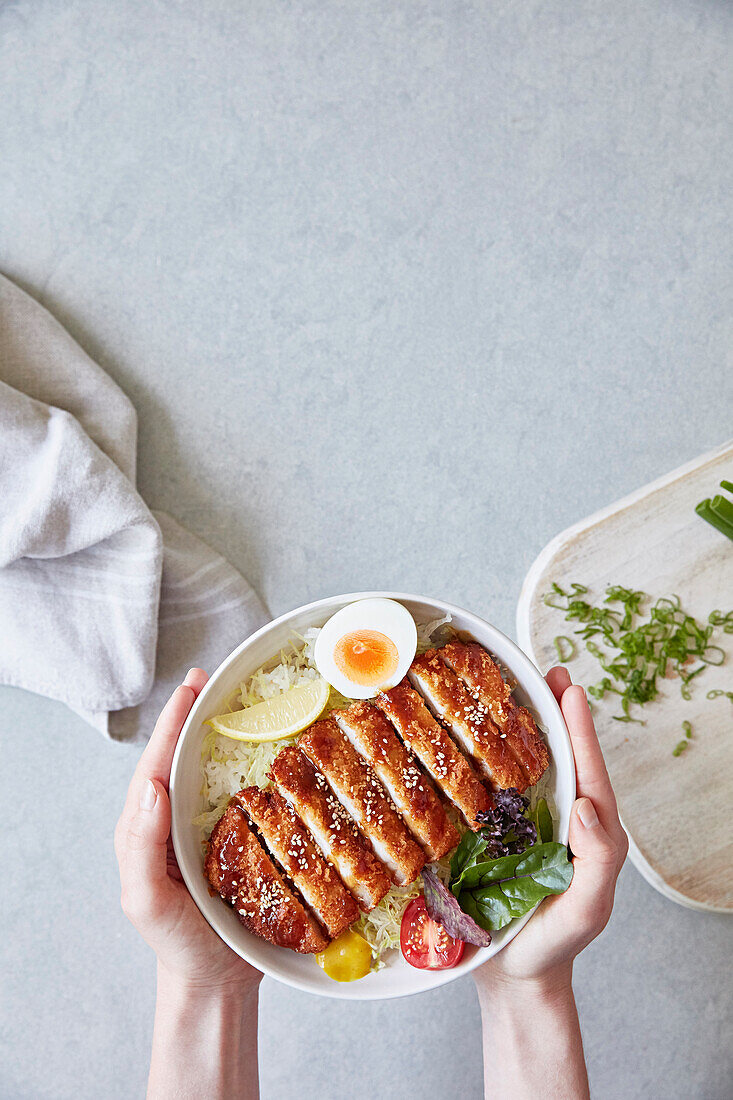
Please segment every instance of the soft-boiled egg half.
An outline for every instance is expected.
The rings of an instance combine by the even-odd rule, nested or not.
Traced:
[[[345,697],[362,699],[374,697],[379,691],[393,687],[404,678],[415,655],[417,644],[417,627],[411,615],[403,605],[386,598],[369,598],[349,604],[333,615],[322,628],[315,642],[314,657],[317,668],[322,677]]]

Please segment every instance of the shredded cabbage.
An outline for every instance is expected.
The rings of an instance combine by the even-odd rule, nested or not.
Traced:
[[[192,822],[201,828],[203,842],[207,840],[214,826],[222,815],[231,797],[244,787],[254,785],[264,788],[271,786],[267,774],[277,754],[284,746],[295,744],[298,735],[273,742],[255,743],[240,742],[212,731],[204,739],[201,758],[203,775],[202,811]],[[315,640],[320,632],[319,628],[310,628],[302,635],[295,633],[289,647],[254,672],[228,700],[228,710],[232,712],[261,702],[318,676],[313,657]],[[420,879],[404,887],[393,886],[378,905],[368,914],[362,916],[355,926],[371,946],[374,959],[373,969],[381,969],[384,965],[382,954],[399,946],[400,925],[404,911],[411,900],[422,893]],[[434,636],[450,622],[451,615],[417,626],[419,654],[439,642]],[[347,707],[353,701],[332,689],[324,712]],[[444,882],[449,878],[449,857],[431,865]],[[460,827],[456,817],[452,819]]]
[[[230,798],[243,787],[254,785],[264,788],[270,786],[267,774],[278,752],[287,744],[294,744],[296,737],[263,743],[240,742],[212,731],[206,737],[202,746],[202,768],[203,772],[202,811],[194,820],[194,824],[200,826],[206,840],[223,813]],[[314,679],[318,674],[312,659],[312,649],[317,630],[307,630],[304,636],[295,635],[290,648],[256,671],[229,699],[229,711],[242,709],[273,697],[297,685]],[[329,697],[328,709],[335,705]]]
[[[424,624],[417,624],[417,653],[422,655],[428,648],[437,647],[443,644],[443,635],[450,633],[441,629],[451,622],[452,616],[448,613],[446,616],[432,620]]]

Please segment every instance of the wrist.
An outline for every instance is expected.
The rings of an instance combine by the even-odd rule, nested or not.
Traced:
[[[235,1095],[250,1100],[258,1098],[257,1059],[257,1037],[259,981],[202,981],[170,971],[159,963],[156,1009],[148,1093],[149,1100],[196,1100],[201,1096],[222,1100]]]
[[[482,1018],[486,1095],[522,1097],[542,1096],[548,1100],[588,1100],[589,1093],[579,1023],[572,988],[572,963],[564,963],[537,975],[521,977],[499,969],[493,970],[490,963],[476,976]]]
[[[565,1001],[572,996],[572,977],[573,965],[571,961],[559,965],[539,975],[527,976],[510,975],[500,970],[493,970],[490,964],[475,974],[475,978],[479,999],[482,1009],[489,1004],[495,1006],[499,1003],[526,1005],[543,1003],[548,1005]]]
[[[158,999],[185,1004],[208,1003],[219,1001],[231,1004],[244,1004],[248,1001],[257,1001],[260,983],[262,975],[253,969],[243,977],[214,980],[183,974],[170,970],[158,961],[157,972]]]

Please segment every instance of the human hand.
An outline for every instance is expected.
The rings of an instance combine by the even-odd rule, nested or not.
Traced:
[[[196,906],[184,883],[174,855],[170,838],[171,810],[167,791],[173,754],[185,719],[208,678],[201,669],[192,669],[170,698],[157,721],[153,734],[140,759],[129,787],[126,802],[115,831],[115,849],[120,869],[122,909],[157,955],[159,967],[177,987],[206,991],[247,989],[257,985],[262,975],[233,952],[212,930]]]
[[[573,854],[574,876],[565,894],[545,899],[526,927],[511,943],[474,973],[480,994],[509,985],[525,985],[552,990],[570,984],[573,960],[606,926],[612,911],[616,881],[628,850],[628,840],[620,823],[615,799],[584,691],[581,686],[573,686],[566,668],[555,667],[547,674],[547,681],[560,705],[570,736],[575,762],[578,797],[571,811],[569,842]]]

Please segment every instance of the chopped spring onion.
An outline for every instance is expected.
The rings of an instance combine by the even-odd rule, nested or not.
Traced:
[[[682,724],[682,728],[685,735],[685,740],[680,740],[673,750],[672,755],[676,757],[680,755],[687,749],[689,742],[692,737],[692,727],[690,721],[684,721]]]
[[[553,640],[558,659],[562,663],[566,663],[573,658],[576,652],[576,645],[571,639],[563,635],[558,635]]]
[[[729,612],[725,615],[718,610],[714,610],[708,617],[708,622],[713,626],[722,626],[724,633],[733,633],[733,611]]]
[[[733,501],[720,494],[699,502],[695,509],[696,513],[723,534],[733,541]],[[724,479],[719,485],[726,491],[733,493],[733,483]]]
[[[710,665],[721,665],[725,659],[725,651],[711,641],[716,629],[733,634],[733,612],[712,611],[705,625],[685,612],[678,596],[660,597],[645,611],[641,607],[651,599],[646,593],[617,585],[607,587],[604,601],[597,605],[586,599],[587,587],[573,582],[567,591],[554,582],[551,591],[544,596],[545,604],[563,611],[566,621],[581,624],[574,633],[582,638],[588,651],[597,659],[605,674],[601,680],[588,688],[588,695],[601,700],[607,693],[618,694],[621,713],[613,717],[619,722],[644,724],[642,719],[631,714],[631,705],[643,706],[659,695],[658,680],[671,677],[679,678],[682,698],[691,699],[691,683]],[[560,646],[564,636],[558,636],[554,641],[559,658],[563,660]],[[563,659],[570,660],[573,652]]]

